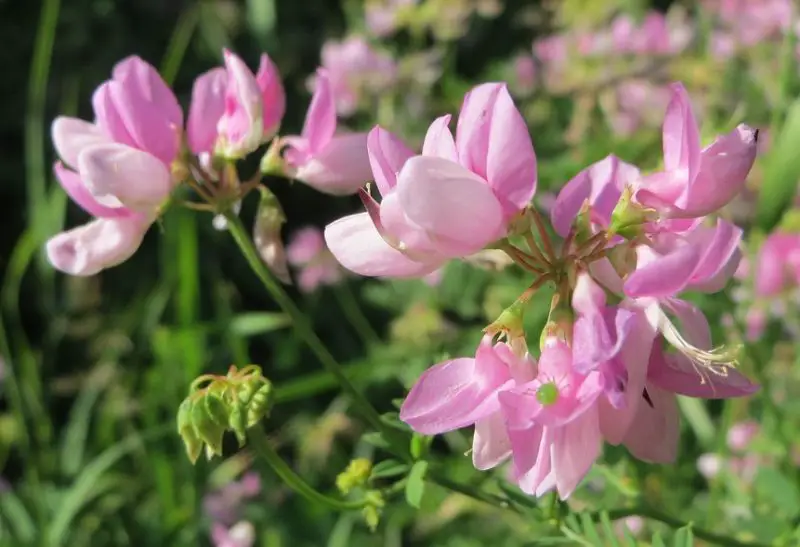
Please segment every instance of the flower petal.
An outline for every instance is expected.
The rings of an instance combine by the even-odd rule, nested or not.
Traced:
[[[336,108],[329,77],[326,71],[318,69],[315,88],[302,131],[302,136],[308,141],[309,151],[313,154],[323,149],[333,137],[337,127]]]
[[[379,126],[375,126],[369,133],[367,137],[367,149],[373,178],[382,196],[386,197],[396,185],[398,174],[407,160],[414,155],[413,151],[406,146],[400,138]]]
[[[78,156],[82,150],[92,145],[103,144],[111,142],[100,127],[77,118],[59,116],[53,122],[51,129],[52,140],[57,153],[68,167],[77,168]]]
[[[367,151],[367,133],[351,133],[334,136],[324,147],[313,154],[311,159],[297,168],[294,177],[322,192],[334,195],[345,195],[355,193],[367,183],[373,176]]]
[[[46,245],[48,259],[55,268],[70,275],[81,276],[92,276],[104,269],[117,265],[131,257],[140,245],[149,224],[139,215],[119,218],[107,218],[97,219],[87,224],[59,234],[50,239]]]
[[[502,412],[496,412],[486,417],[476,421],[473,442],[472,457],[474,468],[481,470],[486,470],[496,467],[511,455],[511,443],[506,430]]]
[[[448,127],[452,116],[448,114],[437,118],[428,128],[424,141],[422,149],[422,155],[440,157],[458,163],[458,158],[455,141],[449,127]]]
[[[187,139],[190,150],[195,154],[199,154],[203,152],[212,152],[217,138],[217,124],[225,109],[225,94],[227,82],[227,71],[221,67],[217,67],[197,77],[193,85],[190,107],[187,124]]]
[[[127,207],[135,211],[150,214],[168,198],[172,189],[171,175],[165,165],[155,157],[143,151],[120,144],[106,144],[93,146],[83,150],[78,158],[78,169],[87,187],[95,197],[113,196]]]
[[[400,201],[409,219],[430,233],[432,238],[442,243],[444,252],[455,257],[474,253],[501,237],[505,231],[501,206],[484,180],[457,164],[441,158],[425,156],[416,156],[407,161],[399,175],[397,189]]]
[[[647,296],[659,298],[672,296],[685,288],[702,257],[701,251],[696,245],[686,244],[655,258],[643,267],[638,268],[627,277],[624,286],[625,294],[630,297],[642,297]],[[640,258],[643,252],[652,253],[650,249],[639,248]]]
[[[679,424],[679,415],[675,395],[648,383],[646,387],[649,399],[652,403],[639,404],[638,409],[624,439],[624,444],[635,458],[654,463],[671,463],[676,459],[678,441],[680,429]]]
[[[342,218],[328,225],[325,230],[325,239],[329,248],[338,261],[347,269],[363,276],[386,277],[421,277],[441,267],[441,262],[421,263],[412,260],[402,253],[387,244],[381,237],[367,212]]]
[[[125,217],[133,214],[129,210],[123,207],[109,207],[99,203],[91,194],[81,179],[79,174],[66,168],[58,161],[54,166],[54,173],[59,183],[72,200],[89,214],[95,217],[106,218]]]
[[[568,498],[574,491],[589,471],[601,452],[602,440],[596,408],[592,408],[568,424],[558,429],[555,433],[552,451],[552,459],[555,470],[556,484],[559,497],[563,500]]]
[[[698,125],[693,113],[691,102],[686,90],[681,83],[674,83],[669,86],[673,95],[666,112],[662,132],[662,142],[664,158],[664,166],[667,171],[685,171],[688,175],[689,182],[693,181],[700,166],[700,141]]]

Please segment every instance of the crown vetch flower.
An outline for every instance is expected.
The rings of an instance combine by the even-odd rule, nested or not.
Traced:
[[[56,268],[72,275],[92,275],[126,260],[135,252],[162,204],[168,199],[174,185],[169,166],[177,156],[182,119],[182,112],[174,95],[152,66],[137,57],[129,57],[116,65],[111,79],[98,87],[93,96],[95,124],[75,118],[57,117],[52,124],[52,136],[55,147],[63,162],[57,162],[54,168],[57,179],[73,201],[97,219],[84,226],[56,235],[46,245],[48,257]]]
[[[337,133],[337,124],[336,111],[330,81],[325,70],[318,71],[316,88],[309,107],[301,135],[285,137],[284,142],[289,146],[283,155],[291,176],[322,192],[336,195],[353,194],[372,178],[367,150],[367,133]]]
[[[455,140],[449,128],[450,116],[441,116],[429,126],[420,156],[415,155],[398,139],[380,127],[373,129],[368,138],[368,151],[375,183],[383,199],[379,204],[367,194],[362,194],[368,212],[339,219],[326,228],[326,239],[332,252],[345,267],[357,273],[370,276],[415,277],[426,275],[437,269],[450,259],[470,256],[506,235],[511,220],[527,207],[536,189],[536,157],[524,120],[515,107],[505,84],[482,84],[467,94],[460,113]]]
[[[194,154],[211,153],[215,152],[229,158],[241,158],[274,136],[278,130],[285,111],[285,94],[277,68],[266,54],[261,55],[258,73],[254,75],[241,59],[232,52],[224,50],[225,66],[213,68],[195,79],[187,124],[187,137],[189,148]]]

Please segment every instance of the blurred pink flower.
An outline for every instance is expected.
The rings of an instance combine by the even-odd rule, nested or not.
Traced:
[[[397,76],[397,67],[395,61],[387,55],[376,50],[362,37],[352,36],[340,42],[328,41],[323,46],[321,54],[321,66],[326,72],[337,113],[343,116],[349,116],[357,111],[364,98],[383,92],[392,86]],[[319,72],[312,82],[312,86],[316,89],[319,79]]]
[[[290,240],[286,250],[288,262],[299,269],[298,280],[298,285],[301,291],[308,293],[312,292],[320,286],[337,284],[343,278],[343,272],[333,256],[326,247],[322,231],[318,228],[309,226],[296,231]]]
[[[365,8],[365,19],[367,27],[371,34],[377,37],[385,37],[393,33],[396,29],[398,25],[398,12],[405,8],[416,4],[418,0],[367,0]]]
[[[255,543],[255,529],[251,523],[246,521],[240,521],[230,528],[218,523],[212,524],[211,539],[214,547],[252,547]]]
[[[207,516],[214,521],[225,526],[230,526],[240,519],[244,503],[248,500],[255,498],[261,493],[261,485],[260,476],[255,472],[247,472],[238,480],[234,480],[218,489],[206,494],[203,499],[203,509]]]
[[[788,287],[800,285],[800,234],[781,232],[777,231],[769,235],[759,250],[755,272],[755,291],[757,296],[766,297],[778,295]]]
[[[736,423],[728,430],[727,437],[727,444],[731,450],[739,452],[746,450],[752,441],[758,434],[760,430],[760,425],[754,421],[750,420]]]
[[[715,478],[720,472],[723,466],[721,458],[717,455],[712,453],[705,453],[700,456],[697,461],[697,466],[698,470],[702,476],[709,480]]]
[[[367,149],[367,133],[337,132],[337,120],[331,84],[327,71],[321,69],[318,73],[316,89],[310,103],[301,136],[288,136],[283,139],[287,147],[284,153],[284,158],[289,169],[289,175],[322,192],[335,195],[352,194],[367,183],[372,177]]]

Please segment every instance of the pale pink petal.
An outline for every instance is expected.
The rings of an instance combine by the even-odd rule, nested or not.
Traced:
[[[229,50],[224,50],[224,56],[225,66],[228,78],[225,96],[225,107],[223,115],[219,120],[217,126],[217,131],[223,139],[218,143],[219,153],[232,158],[240,158],[256,149],[262,143],[263,129],[263,99],[254,74],[240,58]]]
[[[66,165],[73,168],[77,167],[78,156],[82,150],[92,145],[111,143],[110,140],[98,126],[77,118],[59,116],[53,122],[51,129],[52,140],[56,151]]]
[[[323,148],[315,152],[309,161],[297,167],[294,177],[322,192],[334,195],[343,195],[355,193],[373,177],[367,150],[367,133],[352,133],[334,136]]]
[[[722,219],[718,219],[716,227],[712,229],[701,226],[695,229],[689,237],[691,241],[696,242],[701,246],[705,247],[702,258],[692,275],[691,282],[695,284],[706,284],[710,281],[716,281],[708,288],[720,290],[730,277],[720,276],[721,271],[728,272],[732,275],[735,270],[741,255],[738,251],[742,236],[743,230],[733,224]]]
[[[541,495],[550,485],[547,480],[552,471],[551,458],[551,450],[553,434],[551,428],[544,428],[538,424],[526,430],[513,430],[508,432],[512,447],[512,456],[515,476],[521,490],[530,495]]]
[[[786,285],[788,280],[787,269],[788,256],[797,249],[800,249],[800,235],[780,233],[776,232],[767,237],[759,251],[755,275],[755,289],[757,294],[761,296],[772,296],[780,293]]]
[[[376,126],[369,133],[367,139],[367,147],[373,178],[382,196],[386,197],[396,184],[397,176],[407,159],[414,155],[413,151],[406,146],[402,140],[380,126]]]
[[[693,113],[690,99],[686,90],[681,83],[673,83],[670,87],[672,94],[672,98],[667,108],[662,131],[662,141],[665,169],[669,171],[686,171],[689,181],[693,180],[700,166],[700,141],[698,125]]]
[[[367,212],[342,218],[328,225],[325,230],[325,239],[329,249],[340,263],[349,270],[363,276],[386,277],[421,277],[430,273],[441,266],[441,262],[423,263],[414,261],[387,244],[381,237]]]
[[[129,81],[135,83],[141,94],[153,108],[161,112],[162,117],[179,129],[183,124],[183,112],[175,95],[154,67],[137,56],[130,56],[115,64],[112,74],[113,80],[122,82]]]
[[[675,298],[671,298],[662,302],[662,307],[672,313],[678,320],[680,324],[680,331],[685,339],[694,346],[703,349],[711,349],[712,345],[711,331],[707,320],[703,312],[696,306],[689,302]]]
[[[84,150],[78,157],[78,169],[86,186],[95,197],[112,196],[132,210],[150,214],[168,198],[172,189],[171,175],[165,165],[155,157],[145,152],[120,144],[95,145]]]
[[[601,452],[602,441],[596,409],[591,409],[555,432],[552,450],[552,459],[555,472],[557,489],[560,499],[567,499],[574,491],[589,471]]]
[[[494,468],[508,458],[511,453],[511,444],[505,426],[502,412],[495,412],[487,417],[477,421],[475,425],[472,454],[473,464],[476,469],[483,470]]]
[[[122,85],[118,82],[108,81],[99,86],[92,95],[92,103],[95,114],[95,123],[110,139],[116,142],[134,147],[138,146],[126,127],[124,122],[112,97],[111,89]]]
[[[417,432],[428,435],[438,434],[470,425],[500,410],[496,397],[497,390],[509,379],[507,368],[492,361],[469,358],[460,358],[438,364],[426,371],[415,384],[400,409],[400,419]]]
[[[422,154],[424,155],[440,157],[454,162],[458,162],[458,158],[454,138],[448,126],[451,119],[451,115],[445,115],[436,119],[429,127],[425,137],[422,149]]]
[[[317,72],[316,87],[308,110],[303,128],[302,135],[308,142],[310,152],[315,153],[323,149],[333,137],[337,127],[336,108],[329,78],[326,72],[321,70]]]
[[[58,161],[54,166],[54,171],[56,178],[62,187],[72,200],[89,214],[95,217],[105,218],[124,217],[132,214],[129,210],[123,207],[108,207],[101,204],[93,197],[81,179],[79,174],[66,168]]]
[[[659,298],[672,296],[681,290],[685,288],[702,257],[701,251],[695,245],[687,244],[679,247],[666,254],[656,258],[643,267],[638,268],[628,276],[625,282],[625,294],[631,297],[642,297],[647,296]]]
[[[483,178],[487,178],[487,163],[493,106],[504,84],[496,83],[486,83],[475,87],[466,94],[458,118],[456,134],[456,141],[459,157],[459,163]]]
[[[397,192],[393,192],[386,196],[380,204],[379,211],[380,226],[385,230],[384,237],[388,236],[393,241],[398,244],[402,243],[412,256],[416,254],[439,254],[439,249],[429,236],[426,231],[409,219],[404,210]]]
[[[671,463],[675,461],[680,430],[679,415],[675,394],[663,390],[650,383],[645,386],[652,406],[646,401],[638,405],[638,409],[623,442],[633,456],[641,460],[654,463]]]
[[[191,100],[187,124],[187,139],[190,150],[195,154],[199,154],[203,152],[212,152],[217,138],[217,123],[224,113],[225,105],[225,94],[227,82],[227,72],[223,67],[217,67],[197,77],[193,85]]]
[[[138,248],[150,223],[137,216],[97,219],[87,224],[59,234],[50,239],[46,245],[48,259],[55,268],[70,275],[81,276],[94,275],[102,270],[119,264],[130,258]]]
[[[493,106],[487,155],[487,165],[486,178],[504,207],[507,215],[511,215],[529,205],[537,188],[537,161],[527,125],[511,99],[507,88],[504,84],[499,91]]]
[[[425,156],[418,156],[408,160],[401,171],[397,188],[402,206],[409,219],[424,229],[443,246],[443,252],[456,256],[471,254],[502,237],[505,231],[502,208],[485,182],[473,173],[454,163],[441,158]]]

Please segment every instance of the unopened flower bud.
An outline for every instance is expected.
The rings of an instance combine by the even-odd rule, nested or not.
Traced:
[[[527,299],[520,298],[500,313],[497,319],[485,328],[484,332],[493,336],[500,334],[504,335],[509,341],[520,338],[524,338],[524,313],[527,302]]]
[[[220,413],[227,413],[221,400],[214,395],[208,394],[194,400],[191,410],[191,420],[199,438],[205,444],[207,458],[210,459],[214,455],[222,455],[222,441],[226,428],[225,423],[221,424],[217,420]],[[209,413],[209,409],[214,409],[210,412]]]
[[[622,193],[619,201],[612,212],[609,233],[619,235],[627,239],[632,239],[641,234],[643,224],[656,220],[655,214],[654,210],[645,208],[638,204],[632,201],[633,191],[630,186],[626,186]]]
[[[286,165],[281,153],[282,144],[280,138],[275,138],[272,142],[262,158],[260,162],[260,170],[262,174],[267,175],[285,176],[286,170]]]
[[[200,438],[191,420],[192,413],[193,401],[187,397],[182,403],[179,408],[177,418],[178,430],[187,452],[187,455],[192,463],[196,462],[203,448],[203,442]]]
[[[281,232],[282,225],[286,222],[286,218],[278,200],[270,190],[260,186],[261,197],[254,227],[254,241],[262,259],[277,278],[286,284],[291,284],[291,279],[288,268]]]
[[[568,299],[564,300],[557,293],[553,298],[551,304],[551,308],[546,325],[542,331],[540,338],[540,349],[544,348],[547,340],[551,338],[557,338],[571,347],[572,341],[573,326],[575,319],[575,313]]]
[[[362,514],[368,527],[374,532],[377,528],[382,510],[385,504],[385,501],[380,491],[374,490],[370,490],[365,495],[365,500],[367,501],[367,505],[362,510]]]

